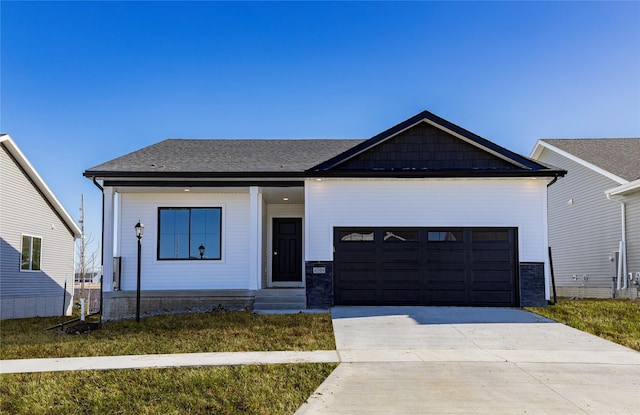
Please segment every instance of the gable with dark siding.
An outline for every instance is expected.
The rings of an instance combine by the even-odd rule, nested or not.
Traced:
[[[336,171],[366,171],[371,170],[386,171],[421,170],[444,171],[486,169],[514,170],[519,167],[462,140],[444,131],[429,124],[422,122],[390,139],[381,143],[365,152],[359,154],[332,169]]]
[[[316,166],[306,171],[310,176],[393,177],[553,177],[563,176],[567,172],[541,163],[513,152],[435,115],[427,111],[424,111]]]

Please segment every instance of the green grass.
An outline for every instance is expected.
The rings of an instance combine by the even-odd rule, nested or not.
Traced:
[[[137,323],[133,320],[105,323],[103,327],[90,333],[78,335],[56,334],[56,330],[42,330],[59,322],[59,318],[38,318],[7,320],[0,321],[0,359],[77,357],[84,356],[103,356],[145,354],[258,351],[284,351],[335,350],[335,345],[330,314],[257,315],[247,311],[160,316],[146,318]]]
[[[611,300],[589,299],[575,300],[561,299],[556,305],[543,308],[526,308],[528,310],[581,330],[625,346],[640,352],[640,302],[625,300]]]
[[[188,368],[67,372],[0,375],[0,413],[5,414],[248,414],[292,414],[313,392],[335,367],[335,363],[286,365]]]
[[[298,364],[294,365],[272,365],[63,372],[0,375],[0,413],[5,414],[240,414],[291,414],[305,401],[336,366],[336,364]],[[250,312],[221,312],[214,313],[171,315],[146,318],[139,323],[132,321],[110,322],[92,333],[77,335],[58,334],[42,330],[59,322],[59,318],[37,318],[0,321],[0,359],[172,353],[295,350],[334,350],[335,345],[330,314],[255,315]]]

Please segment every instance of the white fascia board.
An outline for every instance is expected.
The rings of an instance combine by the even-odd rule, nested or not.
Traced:
[[[15,143],[8,133],[3,135],[0,135],[0,143],[3,143],[22,168],[62,219],[73,233],[75,238],[81,238],[81,230],[56,197],[35,169]]]
[[[605,191],[605,194],[609,196],[625,196],[635,191],[640,190],[640,178],[635,180],[627,183],[617,187]]]
[[[537,160],[545,148],[550,150],[590,169],[612,180],[621,184],[626,184],[628,181],[616,175],[565,151],[542,140],[538,140],[530,156],[532,158]]]

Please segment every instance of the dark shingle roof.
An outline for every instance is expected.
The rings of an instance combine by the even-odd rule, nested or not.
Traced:
[[[601,139],[543,139],[542,141],[560,149],[626,180],[631,181],[640,178],[640,138],[605,138]]]
[[[91,168],[85,172],[85,176],[112,176],[122,173],[152,173],[156,174],[169,173],[235,173],[239,172],[254,173],[276,172],[281,173],[301,173],[329,158],[333,157],[362,142],[364,140],[334,139],[296,139],[268,140],[256,139],[252,140],[242,139],[168,139]]]

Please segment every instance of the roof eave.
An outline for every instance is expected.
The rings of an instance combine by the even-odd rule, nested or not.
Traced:
[[[60,218],[64,223],[74,238],[80,238],[82,233],[79,227],[68,213],[63,206],[32,165],[13,140],[9,134],[0,135],[0,142],[5,144],[8,150],[28,176]]]
[[[309,172],[308,177],[352,177],[356,178],[361,177],[381,178],[385,177],[394,178],[513,178],[536,177],[563,177],[567,172],[563,170],[533,170],[529,171],[521,170],[508,171],[502,170],[498,171],[494,170],[455,170],[451,171],[441,170],[417,171],[410,170],[386,171],[330,171]]]
[[[626,196],[630,194],[640,190],[640,178],[625,184],[623,184],[612,189],[605,191],[606,196]]]
[[[570,153],[542,140],[537,142],[532,153],[532,158],[539,158],[543,150],[547,149],[556,153],[591,170],[608,178],[622,185],[628,183],[629,181],[604,169]]]
[[[140,171],[142,172],[122,171],[85,171],[82,176],[92,179],[94,178],[98,180],[118,178],[119,179],[139,179],[143,178],[164,179],[210,179],[245,178],[298,178],[305,177],[305,173],[301,171],[277,172],[172,172],[168,171],[158,172]]]

